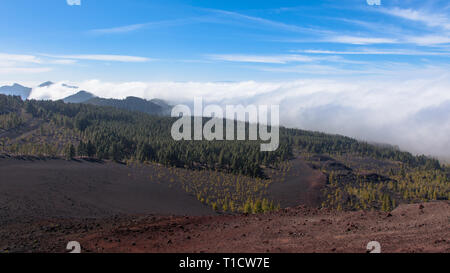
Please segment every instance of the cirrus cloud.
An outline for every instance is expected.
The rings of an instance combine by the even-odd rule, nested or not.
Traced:
[[[123,55],[116,55],[94,54],[90,54],[68,55],[59,55],[45,54],[41,54],[44,56],[61,59],[79,60],[98,61],[124,62],[146,62],[154,60],[146,57],[133,56]]]

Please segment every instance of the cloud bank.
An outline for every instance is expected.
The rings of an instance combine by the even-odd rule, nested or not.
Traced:
[[[128,96],[135,96],[149,99],[160,98],[175,103],[192,103],[193,96],[202,96],[205,103],[232,104],[279,104],[281,123],[286,126],[346,135],[363,140],[394,144],[411,152],[448,158],[450,154],[450,94],[450,74],[440,74],[439,76],[400,80],[334,80],[316,79],[275,82],[257,82],[253,81],[237,82],[131,82],[117,83],[94,80],[70,84],[79,86],[79,90],[87,90],[98,96],[109,98],[124,98]],[[61,82],[49,87],[32,89],[31,99],[60,99],[70,95],[77,91],[63,86]]]

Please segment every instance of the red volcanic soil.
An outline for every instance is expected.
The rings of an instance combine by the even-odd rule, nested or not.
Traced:
[[[291,165],[291,170],[287,173],[282,182],[276,181],[269,186],[269,194],[272,200],[277,200],[282,208],[298,206],[299,204],[306,205],[310,207],[320,207],[322,203],[323,199],[322,189],[326,186],[326,176],[320,171],[312,169],[305,161],[299,158],[296,158],[290,161]]]
[[[450,252],[450,205],[448,201],[408,205],[402,205],[389,214],[380,212],[335,212],[311,208],[320,204],[320,191],[325,183],[325,177],[318,171],[313,170],[301,160],[294,160],[290,171],[283,174],[284,181],[271,183],[269,194],[276,200],[282,200],[282,206],[292,207],[268,214],[252,215],[218,215],[183,190],[169,185],[166,181],[155,181],[158,169],[150,166],[131,167],[115,163],[78,161],[23,159],[0,156],[0,252],[64,252],[68,241],[79,241],[83,252],[147,252],[152,253],[191,252],[365,252],[369,241],[380,241],[383,252]],[[297,203],[310,205],[298,207]]]
[[[71,218],[75,217],[88,218],[99,218],[120,214],[199,215],[208,215],[215,214],[210,208],[200,203],[194,196],[187,194],[184,190],[171,187],[163,183],[153,183],[148,176],[154,171],[150,166],[130,167],[122,164],[107,162],[98,162],[82,160],[76,161],[68,161],[56,159],[44,160],[33,158],[18,158],[0,157],[0,230],[2,223],[36,219],[46,219],[58,217]]]
[[[0,234],[0,240],[7,251],[64,252],[67,242],[75,240],[81,243],[83,252],[180,253],[190,252],[223,253],[248,252],[264,253],[341,252],[366,252],[366,247],[369,241],[378,241],[381,245],[381,252],[450,252],[450,203],[446,201],[420,204],[402,205],[391,213],[373,212],[333,212],[302,207],[284,209],[278,212],[260,215],[232,215],[184,217],[133,216],[89,220],[73,219],[30,222],[26,225],[11,225],[3,228]]]

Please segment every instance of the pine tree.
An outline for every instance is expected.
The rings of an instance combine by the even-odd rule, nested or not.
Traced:
[[[270,206],[269,201],[265,198],[264,197],[262,204],[262,211],[265,212],[269,212],[270,210]]]
[[[73,144],[69,144],[66,146],[65,153],[65,158],[68,160],[72,160],[75,156],[75,146],[74,148]]]
[[[229,211],[228,210],[228,206],[227,202],[224,202],[222,206],[222,210],[225,212]]]
[[[244,205],[244,213],[249,213],[249,214],[253,212],[252,209],[253,209],[253,205],[251,200],[249,199],[247,199],[246,203]]]
[[[261,213],[263,212],[262,207],[262,203],[260,199],[259,199],[255,201],[253,205],[253,213],[256,214]]]

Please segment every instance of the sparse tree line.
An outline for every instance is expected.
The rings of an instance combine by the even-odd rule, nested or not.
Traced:
[[[397,205],[440,200],[450,200],[450,182],[448,170],[440,169],[430,170],[425,167],[417,168],[412,168],[402,165],[402,168],[390,169],[386,174],[381,170],[377,173],[383,173],[383,175],[362,175],[368,172],[364,169],[360,169],[351,171],[337,171],[322,169],[323,172],[327,174],[328,180],[328,184],[324,191],[325,200],[321,206],[341,210],[370,210],[377,209],[385,211],[392,211]]]
[[[214,170],[190,170],[183,168],[168,167],[168,168],[153,164],[146,166],[155,170],[150,173],[149,180],[153,183],[164,183],[174,188],[179,188],[196,197],[198,201],[216,211],[226,213],[265,213],[279,209],[279,204],[277,204],[268,196],[268,187],[273,181],[269,179],[254,178],[248,176],[231,174]],[[135,164],[131,161],[126,161],[130,164]]]
[[[22,125],[24,122],[20,115],[16,113],[12,112],[11,113],[3,114],[0,115],[0,129],[7,130],[13,129],[18,127]]]
[[[395,147],[387,145],[375,145],[353,139],[352,138],[339,135],[333,135],[316,132],[306,131],[295,129],[284,129],[283,132],[289,145],[292,145],[302,151],[314,154],[320,154],[339,155],[352,154],[369,157],[377,159],[385,159],[402,162],[411,167],[425,167],[428,169],[439,169],[442,167],[439,160],[422,155],[418,156],[415,156],[408,152],[401,151]]]

